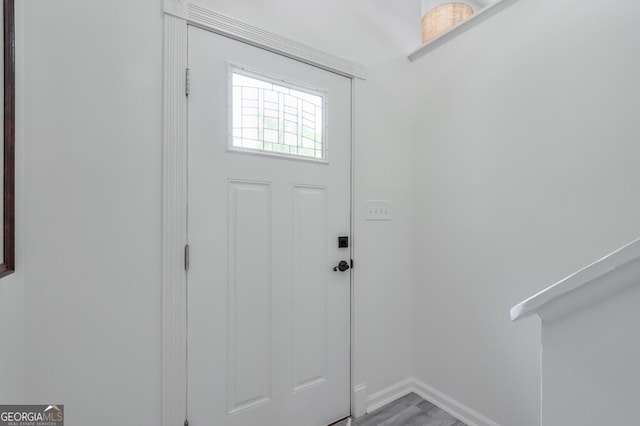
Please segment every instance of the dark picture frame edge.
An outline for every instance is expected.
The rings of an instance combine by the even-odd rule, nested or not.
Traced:
[[[14,0],[3,0],[3,16],[4,72],[4,153],[3,172],[3,258],[0,264],[0,278],[15,272],[15,19]]]

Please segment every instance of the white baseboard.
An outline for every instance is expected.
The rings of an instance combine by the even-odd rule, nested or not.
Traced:
[[[414,379],[413,378],[409,378],[395,384],[372,394],[367,397],[367,414],[379,408],[414,391],[415,387],[413,383]]]
[[[352,397],[352,416],[359,417],[367,413],[367,387],[365,383],[353,386]]]
[[[500,426],[500,425],[461,403],[453,398],[429,386],[415,378],[409,378],[395,384],[373,394],[366,398],[367,404],[367,412],[371,412],[393,401],[413,392],[435,405],[469,426]]]
[[[415,388],[415,392],[422,397],[458,419],[469,426],[500,426],[498,423],[484,416],[449,396],[437,390],[414,378],[412,378]]]

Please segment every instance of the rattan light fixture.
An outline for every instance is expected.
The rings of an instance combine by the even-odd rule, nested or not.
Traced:
[[[460,2],[439,2],[435,5],[433,0],[425,0],[422,4],[423,8],[422,25],[422,44],[427,43],[465,19],[473,15],[474,9],[468,4]]]

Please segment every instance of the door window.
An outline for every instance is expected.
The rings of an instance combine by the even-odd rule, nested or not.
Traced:
[[[294,84],[260,75],[237,67],[231,67],[231,128],[230,149],[276,155],[292,156],[307,159],[326,160],[325,126],[325,95],[320,91],[301,87]]]

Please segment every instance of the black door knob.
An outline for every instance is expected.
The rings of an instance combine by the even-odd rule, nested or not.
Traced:
[[[343,260],[341,261],[340,261],[338,265],[333,268],[333,271],[339,271],[343,272],[349,269],[350,267],[349,263],[347,261]]]

